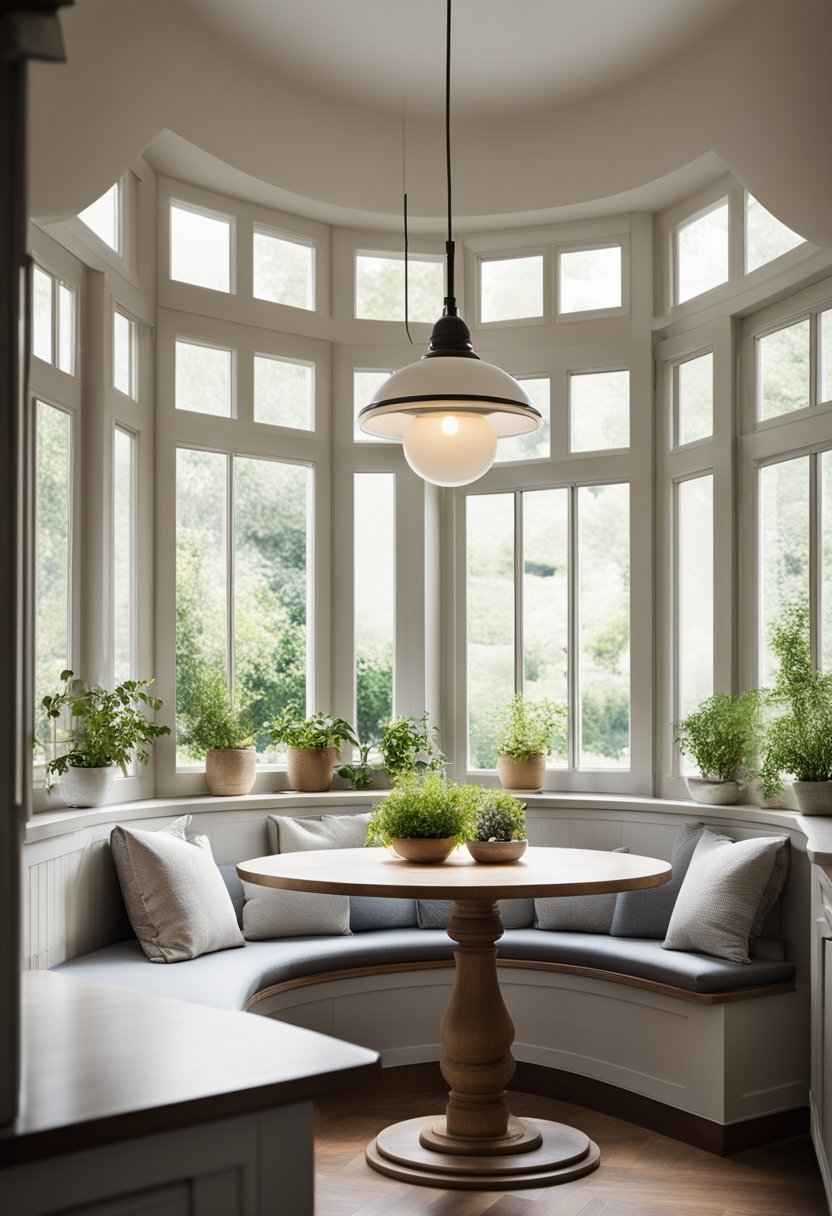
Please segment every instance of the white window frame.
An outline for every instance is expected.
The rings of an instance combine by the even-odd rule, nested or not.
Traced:
[[[318,252],[316,240],[312,237],[255,222],[252,226],[252,267],[253,265],[253,254],[254,236],[259,235],[280,240],[312,250],[311,281],[311,303],[307,305],[295,305],[284,302],[271,300],[261,296],[254,296],[252,275],[252,297],[260,303],[290,309],[300,312],[315,313],[318,307],[316,297]]]
[[[617,239],[598,239],[590,241],[578,241],[567,243],[557,242],[554,249],[554,283],[553,294],[555,302],[555,316],[557,321],[567,323],[578,321],[590,321],[623,316],[629,314],[630,277],[629,237],[621,237]],[[617,247],[621,253],[621,305],[617,307],[609,307],[597,309],[564,311],[560,304],[560,293],[561,256],[565,254]]]
[[[546,323],[552,312],[551,269],[552,248],[543,244],[479,254],[476,258],[475,298],[476,302],[476,328],[486,331],[511,329],[519,327],[539,326]],[[512,261],[539,256],[541,260],[541,313],[492,321],[483,321],[482,316],[482,268],[485,263]]]

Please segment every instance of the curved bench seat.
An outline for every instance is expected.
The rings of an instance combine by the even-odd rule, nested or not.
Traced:
[[[244,1009],[259,991],[299,978],[370,967],[395,969],[406,964],[451,960],[454,946],[445,931],[410,928],[369,931],[353,935],[296,938],[247,943],[245,947],[208,954],[184,963],[149,964],[136,940],[118,943],[59,965],[56,970],[95,981],[227,1009]],[[756,959],[744,967],[699,954],[663,950],[659,941],[529,929],[507,930],[498,947],[501,959],[556,964],[629,977],[692,993],[725,993],[791,983],[795,969],[790,963]]]

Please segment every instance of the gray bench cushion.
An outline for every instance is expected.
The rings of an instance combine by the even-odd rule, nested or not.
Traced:
[[[193,960],[163,967],[148,964],[137,941],[118,943],[59,965],[55,970],[90,980],[222,1008],[241,1009],[255,992],[270,985],[298,977],[354,967],[451,959],[454,945],[443,930],[405,929],[367,931],[355,936],[299,938],[247,943],[244,948],[206,955]],[[656,940],[624,939],[581,933],[552,933],[534,929],[508,930],[498,945],[503,958],[563,962],[631,975],[698,992],[712,992],[792,980],[795,970],[789,963],[754,959],[746,967],[698,954],[664,951]]]

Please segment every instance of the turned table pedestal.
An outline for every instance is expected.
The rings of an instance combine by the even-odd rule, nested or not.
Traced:
[[[412,864],[383,849],[328,850],[268,856],[239,864],[238,873],[246,881],[280,888],[333,894],[448,899],[455,903],[447,934],[456,942],[454,987],[439,1030],[445,1051],[440,1068],[450,1088],[445,1117],[430,1116],[407,1120],[384,1129],[367,1149],[367,1161],[377,1171],[409,1182],[443,1188],[510,1189],[545,1186],[574,1179],[597,1168],[600,1157],[598,1146],[579,1130],[551,1121],[511,1116],[506,1091],[516,1066],[511,1051],[515,1029],[502,998],[497,969],[497,942],[504,932],[497,905],[499,899],[613,892],[658,886],[671,877],[669,863],[630,854],[571,849],[530,848],[519,862],[506,865],[477,864],[460,849],[448,861],[435,865]]]

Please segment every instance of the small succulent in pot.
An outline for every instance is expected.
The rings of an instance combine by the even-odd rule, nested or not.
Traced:
[[[500,863],[517,860],[527,849],[526,828],[526,806],[520,800],[503,790],[483,790],[480,795],[475,815],[475,829],[473,838],[467,842],[467,849],[477,861]]]

